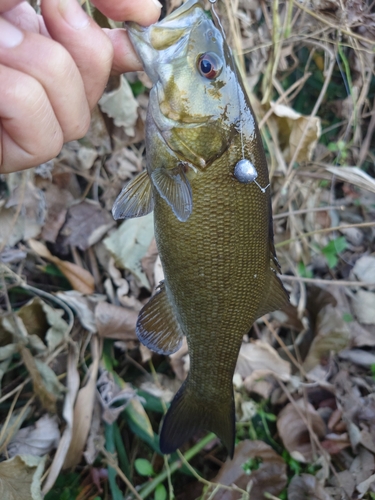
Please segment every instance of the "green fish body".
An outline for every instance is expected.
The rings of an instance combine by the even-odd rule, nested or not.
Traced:
[[[164,420],[160,438],[160,448],[163,453],[172,453],[199,429],[214,431],[221,439],[232,457],[234,449],[235,417],[232,379],[242,339],[257,318],[286,304],[289,298],[276,274],[278,266],[274,248],[268,170],[260,136],[249,101],[222,32],[216,27],[199,0],[189,0],[162,21],[145,29],[131,22],[128,26],[129,35],[152,82],[146,127],[147,169],[124,188],[115,203],[113,211],[115,219],[142,216],[154,210],[155,236],[165,276],[156,293],[140,312],[137,327],[137,334],[141,342],[156,352],[170,354],[178,350],[186,334],[190,358],[190,370],[187,378],[173,400]]]

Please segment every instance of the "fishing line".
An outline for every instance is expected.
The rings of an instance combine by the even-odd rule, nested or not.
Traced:
[[[242,155],[242,159],[235,164],[234,175],[239,182],[247,184],[254,182],[261,191],[264,194],[270,185],[269,183],[264,189],[256,180],[258,175],[256,168],[252,162],[245,158],[245,152],[243,136],[242,109],[242,103],[240,94],[239,84],[237,87],[237,93],[239,108],[239,124]],[[209,0],[213,15],[224,39],[226,39],[225,33],[219,17],[214,7],[217,1],[218,0]],[[231,49],[229,47],[229,53],[232,60],[233,67],[236,68],[236,63]]]

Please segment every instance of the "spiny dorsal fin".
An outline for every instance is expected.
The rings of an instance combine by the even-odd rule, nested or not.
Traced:
[[[144,171],[139,174],[125,186],[117,198],[112,209],[112,213],[115,220],[140,217],[148,214],[153,210],[154,206],[152,195],[152,186],[147,171]]]
[[[161,282],[156,293],[142,309],[137,320],[136,333],[139,340],[148,348],[160,354],[168,355],[177,351],[182,346],[183,334],[181,328],[176,319],[166,293],[164,282]]]
[[[154,184],[161,197],[169,204],[177,218],[182,222],[185,222],[191,214],[193,205],[192,198],[192,193],[190,184],[184,172],[184,166],[181,162],[178,166],[172,169],[158,168],[152,172],[151,177]]]

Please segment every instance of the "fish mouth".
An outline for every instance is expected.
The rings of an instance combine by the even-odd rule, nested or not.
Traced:
[[[134,22],[127,22],[123,24],[127,30],[132,43],[141,60],[148,75],[155,84],[158,79],[155,69],[159,62],[167,64],[173,60],[177,54],[182,55],[188,44],[189,36],[193,28],[203,20],[207,18],[202,0],[189,0],[162,20],[148,27],[144,27]]]

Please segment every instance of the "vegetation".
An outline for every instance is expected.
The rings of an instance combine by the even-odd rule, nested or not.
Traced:
[[[237,418],[237,445],[233,461],[226,461],[225,451],[214,434],[200,434],[169,458],[159,454],[158,429],[166,407],[186,375],[189,362],[186,346],[169,358],[153,354],[138,343],[135,332],[136,315],[162,277],[150,216],[115,224],[109,211],[123,184],[144,168],[144,125],[150,82],[142,72],[111,79],[106,95],[93,114],[91,130],[82,141],[66,144],[58,158],[30,171],[0,176],[0,453],[0,489],[4,499],[22,498],[54,500],[191,499],[279,499],[298,500],[375,499],[375,76],[375,3],[344,0],[278,1],[224,0],[216,7],[243,74],[260,127],[268,157],[273,197],[275,244],[283,272],[282,278],[291,295],[291,306],[260,319],[244,339],[234,380]],[[181,0],[167,0],[163,13],[179,5]],[[98,21],[114,24],[89,8]]]

